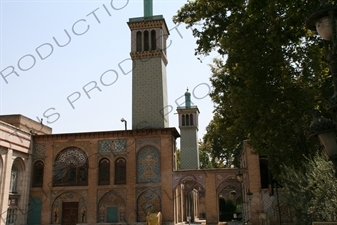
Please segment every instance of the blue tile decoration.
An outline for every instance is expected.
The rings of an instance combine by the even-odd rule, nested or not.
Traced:
[[[125,152],[127,151],[126,146],[126,140],[100,140],[102,141],[98,141],[98,149],[99,153],[112,153],[121,152]]]
[[[126,217],[125,219],[126,204],[124,198],[117,192],[113,190],[108,191],[110,192],[105,193],[99,201],[98,206],[98,211],[99,215],[98,220],[97,222],[102,223],[107,223],[107,219],[108,207],[109,207],[113,206],[118,208],[118,222],[125,222]]]
[[[150,189],[147,189],[139,195],[137,201],[137,218],[138,222],[144,222],[146,221],[146,217],[148,213],[156,213],[161,211],[161,198],[154,190]]]
[[[160,155],[157,149],[151,146],[146,146],[141,149],[138,153],[137,158],[137,182],[140,183],[159,183],[160,181]]]

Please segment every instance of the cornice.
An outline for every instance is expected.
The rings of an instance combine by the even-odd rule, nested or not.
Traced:
[[[108,131],[89,132],[81,133],[67,133],[57,134],[41,135],[37,135],[33,136],[34,141],[48,141],[53,140],[51,141],[60,140],[66,140],[85,139],[98,138],[96,139],[103,138],[121,138],[134,137],[132,138],[140,137],[144,137],[144,135],[154,136],[157,135],[171,135],[175,137],[176,138],[180,137],[180,135],[176,129],[177,128],[161,128],[155,129],[146,129],[130,130]]]
[[[130,55],[133,60],[140,59],[148,59],[161,57],[164,62],[165,65],[167,65],[168,61],[166,57],[166,56],[162,50],[151,50],[153,51],[136,52],[131,52]]]

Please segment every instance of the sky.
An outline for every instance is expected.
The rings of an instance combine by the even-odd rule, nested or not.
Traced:
[[[132,76],[130,55],[131,33],[127,23],[130,18],[143,17],[143,0],[77,1],[78,0],[66,1],[59,0],[55,1],[40,0],[32,1],[0,0],[0,115],[21,114],[34,120],[38,121],[42,118],[44,124],[49,126],[53,129],[53,133],[62,133],[123,130],[124,126],[121,117],[128,121],[128,128],[131,129]],[[183,0],[153,0],[153,15],[164,15],[170,34],[167,44],[168,63],[167,68],[168,103],[173,109],[169,115],[169,126],[178,128],[177,107],[184,102],[183,96],[187,87],[191,93],[192,103],[198,106],[200,112],[198,137],[202,138],[206,127],[212,118],[214,107],[212,101],[208,95],[212,88],[209,79],[211,75],[210,66],[215,55],[207,56],[194,56],[194,50],[197,46],[191,30],[186,28],[184,24],[177,25],[172,22],[172,18],[176,13],[187,1]]]

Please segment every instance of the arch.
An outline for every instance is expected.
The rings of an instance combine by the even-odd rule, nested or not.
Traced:
[[[125,200],[116,192],[112,190],[103,195],[99,201],[98,206],[98,218],[97,222],[100,223],[110,223],[125,222],[125,217],[126,207]]]
[[[220,185],[221,189],[219,189],[218,194],[218,211],[219,221],[231,221],[235,218],[233,216],[236,211],[237,207],[241,204],[242,200],[241,188],[235,183],[233,181],[227,180],[228,181],[223,181],[222,185]]]
[[[206,198],[205,183],[203,183],[204,180],[201,175],[196,174],[194,175],[187,175],[180,178],[176,178],[178,182],[173,186],[174,190],[174,197],[176,204],[175,212],[178,223],[186,221],[190,218],[190,222],[194,222],[197,218],[200,220],[205,220],[206,216]]]
[[[186,126],[190,126],[190,118],[189,114],[186,114]]]
[[[82,150],[76,147],[70,147],[61,151],[56,158],[54,165],[53,172],[53,186],[62,186],[83,185],[88,185],[88,159],[86,153]]]
[[[39,160],[35,162],[33,168],[33,177],[32,186],[35,187],[42,187],[43,183],[44,168],[44,164],[43,161]]]
[[[146,29],[144,32],[144,51],[149,51],[149,46],[150,48],[149,43],[149,33]]]
[[[10,183],[9,190],[10,193],[18,193],[23,187],[22,181],[21,177],[25,170],[25,165],[22,159],[18,157],[18,158],[15,159],[12,164],[11,171]]]
[[[156,48],[156,31],[155,30],[151,30],[151,50],[156,50],[157,46]]]
[[[126,184],[126,160],[122,157],[120,157],[115,160],[115,184]]]
[[[231,188],[237,190],[240,190],[242,184],[238,182],[237,181],[234,176],[230,176],[226,177],[218,184],[216,189],[218,197],[222,191],[223,190],[230,187]],[[236,192],[241,195],[239,191]]]
[[[10,184],[9,191],[11,193],[17,193],[18,182],[18,178],[19,172],[18,168],[16,164],[13,164],[11,170]]]
[[[158,183],[161,181],[160,176],[161,178],[160,161],[160,156],[159,152],[155,147],[151,146],[145,146],[138,152],[137,157],[137,183]]]
[[[145,189],[137,198],[137,221],[140,222],[144,222],[146,221],[146,217],[148,213],[156,213],[161,211],[161,199],[157,192],[149,188],[147,189]]]
[[[110,160],[107,158],[103,158],[99,161],[98,180],[99,185],[106,185],[110,184]]]
[[[74,219],[78,222],[82,220],[82,211],[86,209],[87,207],[86,198],[79,193],[74,191],[66,191],[57,196],[54,200],[52,204],[51,213],[51,224],[62,224],[63,212],[68,210],[63,208],[65,202],[66,203],[76,203],[77,207],[77,217]],[[81,221],[84,222],[86,221]]]
[[[193,175],[189,175],[182,177],[179,182],[179,184],[184,184],[184,188],[185,192],[187,192],[197,187],[202,187],[200,188],[205,189],[205,186],[201,183],[198,181],[197,177],[196,177]]]
[[[185,126],[186,122],[185,115],[183,113],[182,118],[182,126]]]
[[[20,172],[24,172],[26,169],[24,160],[20,157],[17,157],[13,162],[13,164],[16,164]]]
[[[236,208],[240,205],[241,205],[243,199],[242,196],[242,183],[237,182],[237,181],[234,176],[225,176],[222,181],[221,181],[217,187],[218,209],[218,215],[219,221],[230,221],[234,219],[233,216],[234,213]],[[238,218],[242,219],[242,214],[240,214]]]
[[[142,50],[142,33],[141,31],[137,31],[136,36],[136,50],[137,52],[141,52]]]
[[[192,127],[194,123],[193,122],[193,114],[190,114],[190,124]]]

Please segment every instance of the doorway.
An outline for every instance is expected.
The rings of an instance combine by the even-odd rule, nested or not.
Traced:
[[[76,225],[78,222],[78,202],[63,202],[62,205],[62,220],[61,224],[64,225]]]

